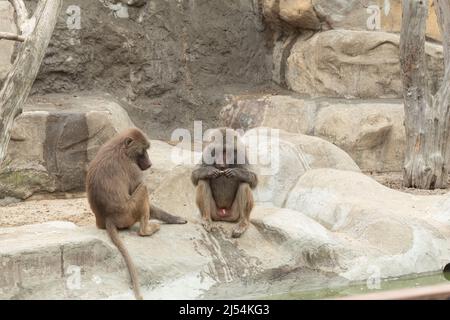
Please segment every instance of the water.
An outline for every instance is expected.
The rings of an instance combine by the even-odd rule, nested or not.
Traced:
[[[328,299],[358,295],[369,293],[374,293],[383,291],[403,289],[406,288],[414,288],[430,286],[450,282],[446,278],[450,279],[448,275],[444,276],[444,273],[440,272],[438,273],[426,274],[422,274],[392,279],[382,280],[379,285],[379,289],[369,289],[369,288],[366,282],[355,283],[347,286],[342,286],[327,288],[316,290],[308,290],[260,297],[260,299],[289,300],[300,300],[323,299]]]

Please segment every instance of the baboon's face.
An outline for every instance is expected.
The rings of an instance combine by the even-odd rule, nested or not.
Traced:
[[[146,140],[145,142],[137,140],[133,140],[132,138],[128,138],[125,142],[126,146],[126,152],[131,161],[135,162],[138,167],[143,171],[149,169],[152,165],[148,155],[147,151],[150,147],[150,145]]]
[[[150,168],[152,164],[149,158],[147,151],[147,149],[145,149],[139,154],[138,154],[136,163],[142,171],[146,170]]]
[[[237,150],[228,150],[224,149],[223,151],[215,155],[215,161],[214,163],[216,168],[220,170],[223,170],[234,167],[237,165]]]

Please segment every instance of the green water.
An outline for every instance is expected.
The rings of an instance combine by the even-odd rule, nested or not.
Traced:
[[[373,293],[384,291],[408,288],[415,288],[435,285],[438,284],[449,283],[449,282],[441,271],[440,273],[426,274],[421,274],[417,275],[392,279],[382,280],[379,285],[379,289],[369,289],[369,288],[366,282],[355,283],[347,286],[342,286],[330,288],[325,288],[317,290],[303,291],[284,293],[286,294],[273,295],[261,297],[261,299],[292,300],[300,300],[307,299],[305,300],[318,299],[326,299]],[[447,274],[446,277],[450,278]]]

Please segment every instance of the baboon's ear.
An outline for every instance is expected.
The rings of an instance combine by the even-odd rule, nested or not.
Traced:
[[[129,137],[126,137],[124,141],[124,143],[126,147],[130,146],[130,145],[133,141],[133,139]]]

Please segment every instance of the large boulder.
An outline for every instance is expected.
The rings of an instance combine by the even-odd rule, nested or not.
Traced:
[[[122,108],[111,96],[104,94],[87,95],[79,96],[73,95],[56,94],[35,97],[28,102],[20,116],[16,119],[12,130],[6,158],[2,165],[0,173],[0,197],[9,196],[24,199],[36,192],[61,192],[84,191],[84,178],[87,165],[93,158],[101,145],[118,132],[134,126],[127,114]]]
[[[316,15],[312,1],[284,0],[263,0],[263,11],[266,21],[272,24],[279,25],[281,21],[296,28],[303,29],[319,30],[321,27],[321,22],[318,16]]]
[[[379,30],[389,32],[399,32],[401,27],[402,13],[402,0],[370,0],[363,3],[359,0],[264,0],[263,5],[263,12],[266,19],[269,23],[277,26],[284,24],[296,29],[305,29],[320,30],[337,29],[360,30]],[[429,3],[429,16],[427,22],[427,36],[436,40],[441,40],[441,37],[432,0]]]
[[[293,133],[298,133],[316,136],[332,143],[347,152],[363,171],[375,171],[380,172],[401,171],[403,166],[405,145],[404,116],[403,102],[396,100],[373,100],[369,101],[330,99],[307,99],[289,95],[265,95],[257,97],[236,97],[222,109],[221,115],[224,125],[237,129],[249,130],[260,126],[281,129]]]
[[[9,1],[0,1],[0,32],[7,32],[17,34],[17,27],[14,20],[14,9]],[[0,86],[11,68],[11,59],[14,49],[14,41],[0,40]]]
[[[369,102],[354,103],[338,102],[320,109],[315,122],[314,135],[331,142],[349,153],[362,170],[382,172],[401,171],[403,167],[406,140],[404,125],[404,108],[402,102]]]
[[[415,196],[386,188],[365,175],[353,172],[330,169],[310,170],[300,178],[297,184],[292,190],[286,202],[286,208],[300,211],[337,236],[342,241],[351,243],[352,253],[348,256],[339,255],[341,259],[342,276],[353,279],[366,279],[372,267],[378,269],[381,277],[389,276],[393,277],[402,275],[440,270],[450,259],[449,223],[450,219],[450,210],[448,196]]]
[[[316,97],[324,96],[331,97],[371,99],[386,98],[402,98],[402,84],[400,75],[399,48],[400,35],[383,32],[332,30],[324,32],[318,33],[308,40],[299,40],[293,46],[285,68],[285,80],[288,88],[299,93]],[[426,50],[428,65],[428,81],[431,88],[438,88],[443,74],[443,55],[442,46],[436,44],[426,43]]]
[[[312,168],[334,168],[342,170],[361,171],[349,155],[332,144],[320,138],[299,134],[290,133],[280,130],[276,130],[265,128],[257,128],[247,132],[244,136],[244,140],[253,148],[251,149],[256,155],[254,168],[259,175],[259,181],[258,186],[255,191],[255,199],[259,202],[270,203],[278,206],[282,206],[286,199],[291,189],[302,175]]]

